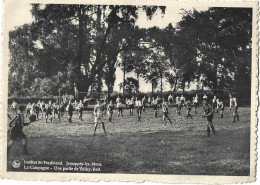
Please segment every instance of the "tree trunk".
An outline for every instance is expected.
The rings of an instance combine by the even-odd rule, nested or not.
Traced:
[[[139,95],[139,86],[140,88],[139,81],[139,73],[137,73],[138,86],[137,89]]]
[[[84,5],[79,5],[78,16],[79,22],[78,39],[78,46],[77,63],[77,67],[76,71],[79,76],[81,75],[81,70],[80,70],[82,62],[83,51],[84,39],[84,24],[83,13]]]
[[[176,89],[178,80],[176,78],[175,81],[173,91],[176,92]]]
[[[162,73],[160,73],[161,85],[161,90],[160,88],[161,92],[161,96],[162,94],[163,87],[162,78]]]
[[[125,93],[125,77],[126,69],[125,64],[126,66],[125,62],[124,60],[123,67],[123,97]]]
[[[97,87],[98,99],[100,99],[100,96],[102,92],[102,78],[101,74],[98,74],[97,79]]]

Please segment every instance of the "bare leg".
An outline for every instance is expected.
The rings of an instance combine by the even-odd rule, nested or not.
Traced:
[[[94,134],[93,135],[97,134],[96,133],[97,128],[98,124],[98,122],[96,122],[95,125],[94,130]]]
[[[212,123],[213,122],[209,122],[209,124],[212,130],[213,134],[216,134],[215,128],[214,127]]]
[[[210,137],[210,127],[208,123],[207,128],[207,137]]]
[[[102,123],[102,127],[105,134],[106,134],[105,125],[103,121]]]
[[[171,125],[172,123],[169,117],[167,116],[169,115],[166,116],[168,120],[170,123]]]
[[[166,126],[166,121],[165,116],[163,116],[164,126]]]

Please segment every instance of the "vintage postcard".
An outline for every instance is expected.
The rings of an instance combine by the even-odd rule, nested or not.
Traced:
[[[233,1],[215,2],[159,0],[21,0],[4,0],[3,5],[2,59],[1,74],[1,141],[0,160],[1,178],[24,180],[59,180],[112,181],[139,182],[148,181],[166,183],[204,183],[208,184],[252,182],[256,180],[256,161],[258,89],[258,1]]]

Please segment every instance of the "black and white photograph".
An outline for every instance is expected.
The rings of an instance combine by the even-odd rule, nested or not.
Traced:
[[[18,3],[12,14],[7,12],[8,18],[4,19],[7,47],[4,60],[6,84],[6,106],[4,111],[5,121],[2,127],[4,144],[5,168],[7,174],[11,172],[52,174],[55,181],[55,174],[79,174],[180,175],[230,177],[244,177],[253,180],[255,176],[255,160],[257,93],[257,61],[254,55],[256,48],[254,24],[255,4],[232,6],[223,3],[213,6],[209,3],[189,4],[180,3],[156,4],[126,3],[100,3],[96,1],[85,3],[75,3],[71,1],[43,3],[38,2],[32,3]]]

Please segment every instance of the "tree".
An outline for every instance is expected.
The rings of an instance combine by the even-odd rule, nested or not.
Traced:
[[[73,51],[74,54],[73,59],[76,72],[78,78],[74,80],[81,89],[88,89],[92,82],[96,77],[97,72],[102,70],[105,65],[109,63],[123,50],[129,50],[138,45],[137,41],[132,39],[133,34],[134,24],[138,16],[137,12],[140,8],[144,10],[150,19],[154,13],[159,7],[164,14],[165,7],[161,7],[153,6],[155,7],[145,6],[141,7],[133,6],[115,6],[75,5],[47,5],[42,8],[38,5],[35,4],[32,12],[36,19],[37,30],[40,30],[37,39],[46,44],[44,40],[52,35],[55,30],[60,29],[59,34],[65,34],[67,29],[72,39],[76,38],[77,42],[72,42],[77,44],[76,51]],[[84,60],[86,75],[81,75],[80,70]],[[107,50],[115,45],[113,55],[107,55]],[[89,59],[85,56],[83,54],[86,49],[91,50]],[[44,34],[44,37],[39,36]]]
[[[38,61],[37,57],[32,54],[38,52],[32,39],[31,30],[31,26],[26,24],[13,31],[9,33],[9,47],[11,55],[10,57],[9,68],[9,95],[22,96],[26,96],[31,95],[31,87],[33,83],[36,76],[38,75],[42,75],[41,71],[38,71]]]
[[[126,78],[125,83],[120,83],[119,85],[121,89],[123,88],[130,96],[134,93],[137,93],[137,91],[139,87],[139,85],[138,80],[135,79],[131,77],[127,77],[129,78]]]
[[[252,15],[252,10],[244,8],[211,8],[207,11],[199,12],[195,10],[186,12],[184,12],[182,21],[179,22],[177,26],[177,30],[176,34],[179,47],[177,47],[176,57],[178,61],[188,61],[186,62],[193,70],[193,76],[188,76],[188,78],[192,77],[199,78],[202,74],[206,79],[204,85],[212,89],[214,94],[218,93],[217,89],[228,87],[235,82],[238,76],[238,69],[242,69],[242,65],[245,68],[243,76],[244,81],[239,80],[241,85],[250,83],[250,75],[251,37],[252,33],[251,29]],[[192,73],[192,71],[187,71],[186,75]],[[184,71],[182,77],[186,76]],[[231,81],[225,79],[231,79]]]

